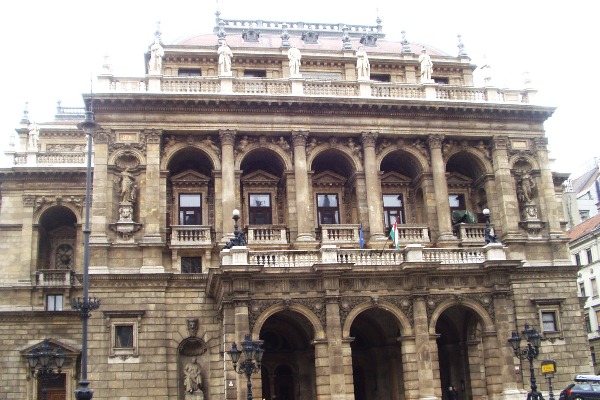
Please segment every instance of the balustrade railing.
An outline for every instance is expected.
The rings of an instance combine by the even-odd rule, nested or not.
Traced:
[[[211,226],[199,225],[173,225],[171,228],[171,247],[190,247],[202,245],[212,245],[212,231]]]
[[[266,244],[288,244],[287,234],[287,230],[285,226],[269,225],[254,225],[246,227],[246,236],[249,245]]]
[[[466,244],[481,245],[485,244],[485,234],[486,224],[457,224],[457,230],[458,238],[460,239],[462,244]],[[493,226],[490,226],[491,233],[493,236]]]
[[[343,245],[348,244],[357,245],[359,240],[359,231],[360,225],[348,224],[324,224],[319,227],[321,240],[321,244],[326,245]]]
[[[273,95],[299,95],[341,97],[349,97],[370,96],[376,98],[405,99],[423,99],[449,101],[530,103],[535,92],[531,89],[520,90],[492,88],[476,88],[472,87],[436,84],[429,85],[368,81],[362,82],[338,80],[328,80],[294,79],[294,85],[299,84],[299,90],[292,90],[292,80],[284,79],[235,77],[195,76],[161,76],[146,78],[129,78],[115,77],[111,75],[100,75],[99,80],[100,86],[98,91],[119,92],[145,92],[149,90],[170,93],[219,93],[250,94]],[[363,85],[370,86],[370,90],[360,91]],[[233,83],[221,84],[224,79]],[[153,82],[161,83],[153,87]]]
[[[430,243],[429,229],[427,226],[411,225],[398,225],[398,235],[400,244],[426,244]]]
[[[37,285],[45,287],[53,287],[68,286],[72,285],[73,281],[73,271],[66,269],[43,269],[36,272]]]
[[[387,249],[383,250],[345,249],[338,249],[337,254],[339,263],[352,263],[358,265],[397,265],[405,261],[404,253],[400,250],[391,250]]]
[[[423,262],[439,262],[443,264],[455,264],[476,263],[480,263],[486,260],[483,250],[480,248],[463,249],[459,248],[451,249],[453,248],[425,248],[423,251]]]
[[[296,250],[286,251],[270,250],[268,251],[249,251],[249,264],[260,265],[267,267],[309,267],[321,261],[321,253],[317,250]]]

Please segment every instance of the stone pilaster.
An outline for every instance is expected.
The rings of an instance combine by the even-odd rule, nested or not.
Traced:
[[[330,398],[333,400],[339,399],[340,400],[346,399],[346,393],[345,362],[343,354],[343,346],[341,332],[339,302],[334,298],[329,298],[326,305],[328,349],[329,359],[329,374]],[[338,280],[334,278],[327,278],[327,280]],[[350,356],[349,363],[351,367],[352,361]],[[349,346],[349,342],[344,344]]]
[[[559,204],[555,196],[554,185],[548,157],[547,142],[547,138],[536,138],[534,140],[537,158],[539,163],[541,183],[538,187],[538,194],[542,207],[542,215],[545,215],[548,225],[549,233],[551,237],[558,237],[563,235],[560,225]]]
[[[437,399],[434,386],[433,355],[437,350],[435,346],[435,340],[431,339],[429,331],[426,300],[424,296],[414,296],[413,301],[414,323],[415,341],[416,365],[418,373],[418,398],[421,400],[430,400]]]
[[[501,357],[504,349],[511,347],[507,345],[499,346],[498,340],[495,333],[491,332],[485,332],[482,334],[483,354],[483,360],[485,368],[485,371],[488,399],[498,399],[501,397],[503,390],[503,385],[511,385],[510,381],[503,380],[504,376],[503,371],[503,367],[501,364]],[[514,384],[514,375],[513,377],[512,384]]]
[[[314,224],[310,204],[310,193],[306,155],[306,146],[307,132],[296,131],[292,133],[294,153],[294,169],[296,188],[296,206],[298,226],[298,235],[296,239],[296,247],[303,247],[307,245],[312,248],[316,243],[314,232]]]
[[[488,202],[491,213],[490,218],[496,229],[496,234],[502,234],[502,239],[518,234],[517,230],[519,218],[519,208],[517,203],[516,192],[514,185],[514,180],[511,175],[508,157],[508,138],[505,136],[494,136],[492,146],[492,156],[495,182],[496,196],[492,197],[488,194]]]
[[[249,326],[249,311],[247,301],[234,301],[234,311],[235,341],[238,345],[238,349],[241,349],[241,342],[243,342],[246,334],[250,333]],[[245,375],[238,375],[237,384],[237,400],[245,400],[247,397],[247,381]],[[254,392],[255,387],[253,384],[253,395],[258,395],[259,391]],[[259,338],[252,338],[253,341]],[[254,385],[254,378],[253,383]]]
[[[368,212],[370,236],[369,241],[369,245],[373,244],[376,242],[386,241],[386,236],[384,232],[383,213],[381,185],[378,174],[379,170],[376,159],[375,143],[376,141],[376,134],[366,132],[362,134],[362,140],[364,152],[364,165],[366,188]]]
[[[101,131],[96,133],[93,140],[93,171],[92,196],[90,222],[91,233],[90,234],[90,273],[96,268],[107,272],[108,264],[108,247],[109,243],[106,230],[109,225],[110,212],[113,208],[113,201],[112,194],[114,190],[114,182],[109,178],[108,167],[108,132]],[[83,210],[83,218],[85,218],[85,210]]]
[[[222,199],[222,207],[221,211],[223,228],[222,226],[223,238],[233,237],[233,223],[232,214],[235,207],[235,195],[236,191],[235,184],[234,147],[235,141],[236,131],[232,130],[220,130],[221,152],[221,166],[222,172],[221,177]]]
[[[327,341],[324,340],[314,341],[315,361],[316,385],[316,393],[318,399],[330,400],[330,394],[329,361],[329,353]]]
[[[419,398],[420,394],[419,379],[419,367],[417,362],[419,358],[416,351],[415,336],[401,336],[402,365],[403,375],[402,375],[404,387],[404,399],[414,399]]]
[[[38,246],[37,239],[38,235],[33,233],[33,220],[35,200],[35,196],[29,195],[23,195],[22,214],[22,218],[21,222],[22,226],[21,235],[21,243],[22,251],[19,252],[20,256],[20,265],[22,266],[19,270],[19,281],[29,281],[35,274],[37,267],[36,263]],[[31,249],[31,251],[27,251],[26,249]]]
[[[505,343],[511,335],[511,327],[514,310],[512,302],[508,297],[508,293],[501,292],[494,294],[493,298],[496,321],[495,320],[496,332],[493,337],[485,338],[484,346],[496,346],[496,354],[491,354],[492,349],[487,351],[489,356],[494,356],[497,370],[495,372],[502,386],[500,390],[505,397],[509,397],[519,392],[515,378],[513,349]],[[486,374],[489,373],[486,363]]]
[[[437,241],[438,245],[443,245],[448,242],[452,243],[457,241],[452,232],[452,225],[450,208],[448,200],[448,194],[447,183],[445,173],[445,166],[442,153],[442,149],[443,135],[430,135],[428,141],[430,150],[433,181],[436,198],[436,205],[439,234]]]
[[[161,186],[160,183],[160,146],[161,132],[153,130],[143,133],[146,137],[146,176],[144,200],[144,235],[143,242],[161,243],[160,230],[160,224],[159,211]]]

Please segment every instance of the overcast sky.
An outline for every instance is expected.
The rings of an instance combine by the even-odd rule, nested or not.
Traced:
[[[572,172],[595,156],[600,156],[600,135],[596,119],[600,80],[594,68],[598,66],[600,27],[590,1],[505,0],[501,1],[469,0],[456,1],[438,0],[408,2],[396,0],[351,1],[305,0],[290,1],[274,0],[219,0],[219,8],[223,19],[276,20],[374,25],[379,14],[387,39],[399,40],[404,29],[409,41],[429,44],[453,55],[458,54],[456,34],[462,34],[465,49],[475,65],[482,66],[485,56],[492,67],[495,83],[501,87],[523,88],[523,72],[529,72],[533,86],[539,89],[538,103],[557,107],[555,114],[545,124],[555,171]],[[106,53],[110,55],[115,75],[143,76],[144,72],[144,54],[152,43],[157,21],[161,21],[162,39],[167,45],[179,38],[212,31],[215,23],[216,0],[129,1],[125,0],[30,0],[10,2],[10,9],[3,9],[0,27],[3,47],[0,71],[3,78],[0,120],[0,149],[7,149],[8,138],[17,126],[23,112],[25,101],[29,102],[30,120],[40,122],[50,120],[55,113],[57,99],[65,106],[82,106],[81,94],[89,91],[91,75],[94,83]]]

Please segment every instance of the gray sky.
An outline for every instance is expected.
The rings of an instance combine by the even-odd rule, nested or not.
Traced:
[[[596,99],[600,91],[600,78],[590,67],[598,64],[600,53],[592,40],[600,38],[600,27],[591,8],[594,2],[575,0],[570,1],[514,0],[497,1],[473,0],[451,1],[437,0],[404,2],[396,0],[350,1],[307,0],[293,1],[270,0],[219,0],[219,7],[224,19],[254,19],[359,24],[374,24],[378,14],[388,39],[400,39],[404,29],[409,41],[429,44],[451,54],[457,54],[457,34],[462,34],[465,49],[476,65],[483,65],[484,54],[493,68],[494,82],[501,87],[523,88],[523,72],[528,71],[535,87],[539,89],[538,103],[559,107],[546,124],[551,158],[555,159],[554,171],[570,172],[580,168],[582,163],[600,154],[600,137],[596,123]],[[11,10],[4,10],[0,30],[4,48],[0,69],[3,77],[0,120],[0,149],[6,150],[9,136],[19,124],[25,101],[29,101],[30,119],[37,122],[51,120],[59,98],[64,106],[82,106],[81,94],[89,91],[91,75],[94,83],[106,53],[110,55],[115,75],[143,76],[144,70],[144,54],[153,41],[157,21],[161,21],[164,43],[170,43],[181,37],[211,32],[215,22],[216,0],[129,1],[125,0],[31,0],[11,3]]]

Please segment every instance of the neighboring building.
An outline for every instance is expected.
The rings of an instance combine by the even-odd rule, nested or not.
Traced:
[[[563,201],[565,208],[565,215],[568,221],[568,227],[572,228],[580,222],[588,219],[598,214],[598,210],[600,207],[600,166],[598,159],[594,159],[594,166],[590,168],[583,174],[574,178],[569,179],[565,184],[564,196]]]
[[[579,290],[579,297],[586,300],[584,308],[586,312],[584,317],[588,334],[592,359],[596,373],[600,373],[597,357],[600,357],[600,302],[598,280],[600,276],[600,214],[597,215],[583,222],[576,226],[568,232],[570,240],[570,249],[573,261],[579,268],[577,283]]]
[[[114,76],[106,64],[94,94],[83,96],[102,129],[94,135],[90,292],[103,302],[89,320],[89,376],[95,399],[246,399],[246,378],[235,373],[226,352],[247,333],[264,341],[262,371],[253,378],[254,396],[269,399],[447,399],[447,386],[456,385],[461,399],[517,399],[529,388],[529,367],[515,358],[507,340],[528,323],[544,334],[539,358],[557,360],[556,388],[564,387],[576,373],[593,372],[576,284],[577,267],[571,263],[561,222],[560,183],[550,170],[543,124],[555,109],[534,104],[534,90],[473,86],[473,66],[461,43],[457,57],[418,43],[387,41],[380,26],[218,20],[214,33],[194,36],[166,45],[157,37],[146,57],[146,74],[138,78]],[[52,382],[53,399],[72,398],[80,367],[81,322],[67,304],[81,294],[87,138],[75,127],[83,118],[82,110],[60,108],[56,121],[32,126],[26,114],[21,122],[16,147],[7,152],[15,165],[0,170],[0,271],[0,351],[2,396],[9,399],[35,399],[41,385],[29,376],[27,357],[45,338],[68,355],[61,379]],[[249,244],[223,249],[234,234],[233,209],[240,209],[240,224]],[[485,244],[484,209],[489,209],[498,243]],[[195,387],[195,377],[184,380],[185,372],[201,369],[203,397]],[[386,239],[396,221],[400,250]],[[366,248],[358,246],[362,232]]]

